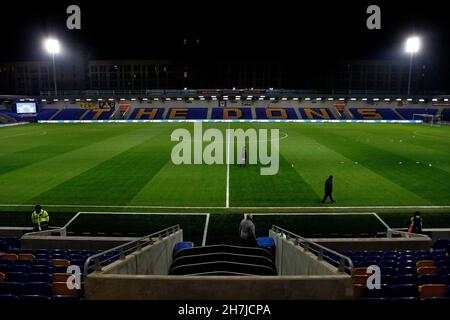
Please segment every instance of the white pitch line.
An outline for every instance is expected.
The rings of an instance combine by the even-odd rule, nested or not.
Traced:
[[[226,208],[229,208],[229,193],[230,175],[230,129],[230,123],[228,123],[227,136],[227,168],[226,187]]]
[[[236,207],[214,206],[144,206],[146,205],[138,206],[103,205],[83,205],[73,204],[67,205],[45,204],[40,204],[43,206],[50,207],[73,208],[126,208],[149,209],[269,209],[273,210],[292,209],[322,209],[326,210],[347,209],[450,209],[450,206],[345,206],[339,207],[335,206],[331,207],[323,207],[319,206],[311,207],[303,207],[299,206],[295,207],[290,206],[282,207],[254,206],[240,206]],[[0,204],[0,207],[34,207],[34,204]]]

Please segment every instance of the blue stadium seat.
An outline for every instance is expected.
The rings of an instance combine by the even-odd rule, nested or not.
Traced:
[[[382,260],[379,265],[381,269],[382,268],[393,268],[397,267],[397,262],[393,260]]]
[[[52,273],[66,273],[67,271],[67,267],[59,266],[53,266],[52,269]]]
[[[404,267],[416,268],[416,262],[411,260],[402,260],[404,261],[399,261],[398,264],[398,268],[406,268]]]
[[[36,259],[33,261],[33,265],[38,265],[51,266],[51,261],[49,260]]]
[[[392,267],[381,267],[383,268],[379,268],[381,269],[381,273],[382,275],[386,275],[395,276],[396,274],[396,269]]]
[[[442,278],[443,283],[447,284],[445,285],[450,285],[450,274],[445,274],[447,275],[443,275]]]
[[[426,274],[422,275],[419,275],[418,278],[418,285],[429,284],[439,284],[443,283],[442,277],[439,275],[435,275]]]
[[[364,290],[364,294],[363,295],[364,297],[373,298],[386,298],[390,296],[390,288],[388,285],[384,284],[382,284],[380,289],[370,289],[366,287]]]
[[[0,259],[0,265],[5,265],[12,266],[14,262],[14,260],[4,259]]]
[[[65,254],[55,253],[51,255],[51,259],[61,259],[70,260],[68,256]]]
[[[20,249],[18,248],[10,248],[6,250],[6,253],[17,254],[21,253],[20,252]]]
[[[62,249],[52,249],[51,252],[51,254],[60,254],[65,255],[67,254],[66,250]]]
[[[446,254],[447,254],[447,250],[443,249],[436,249],[431,253],[433,257],[433,258],[437,259],[438,255],[439,256],[441,260],[442,259],[446,260],[450,259]]]
[[[270,251],[274,251],[275,247],[275,243],[273,239],[274,238],[268,237],[259,237],[261,238],[257,238],[257,246],[261,248],[269,249]]]
[[[399,275],[409,275],[411,274],[416,275],[417,273],[417,269],[414,267],[400,267],[396,269],[396,274]]]
[[[20,298],[21,301],[27,301],[31,302],[38,301],[48,301],[52,299],[48,296],[42,295],[38,295],[30,294],[28,295],[22,295]]]
[[[82,253],[87,257],[97,254],[97,252],[92,250],[82,250]]]
[[[82,269],[83,269],[85,262],[85,260],[71,260],[71,265],[75,265],[81,268]]]
[[[366,260],[362,261],[360,265],[362,266],[360,267],[367,267],[371,265],[378,265],[378,261],[374,260]]]
[[[24,293],[28,295],[41,295],[50,297],[52,294],[52,288],[51,284],[44,282],[30,282],[25,284]]]
[[[6,275],[6,281],[11,282],[24,283],[28,281],[28,277],[29,277],[27,273],[19,272],[8,272]]]
[[[36,254],[43,254],[48,255],[50,254],[50,250],[46,249],[39,249],[35,250]]]
[[[0,272],[6,274],[8,272],[10,272],[11,266],[9,265],[0,264]]]
[[[12,294],[0,294],[0,301],[18,301],[21,299],[17,296]]]
[[[14,262],[14,266],[27,266],[31,267],[33,263],[33,261],[31,260],[15,260]]]
[[[430,254],[420,254],[422,255],[417,255],[416,258],[417,261],[428,260],[433,260],[433,256]]]
[[[23,293],[24,288],[24,284],[23,283],[11,282],[0,282],[0,294],[10,294],[14,295],[19,296]]]
[[[35,256],[35,260],[49,260],[50,258],[49,254],[45,254],[37,253]]]
[[[21,249],[20,252],[21,253],[33,254],[34,255],[36,253],[34,249]]]
[[[440,260],[436,262],[435,261],[436,267],[441,268],[446,268],[450,267],[450,261],[444,260]]]
[[[419,294],[417,285],[409,284],[398,284],[400,285],[395,285],[391,286],[391,297],[395,298],[406,297],[418,297]]]
[[[411,274],[409,275],[399,275],[394,277],[393,280],[393,284],[417,284],[417,276],[415,275],[411,275]]]
[[[448,249],[449,247],[449,241],[446,239],[437,239],[433,244],[433,249]]]
[[[66,253],[69,255],[78,254],[83,255],[82,251],[78,250],[77,250],[70,249],[66,250]]]
[[[192,248],[194,246],[193,242],[180,242],[176,244],[175,244],[173,252],[175,254],[180,251],[185,249]]]
[[[399,297],[389,299],[392,301],[415,301],[419,300],[419,298],[414,296],[412,297]]]
[[[442,259],[435,259],[435,265],[438,267],[450,267],[450,260]]]
[[[441,276],[447,275],[450,274],[450,267],[441,267],[440,269],[439,267],[439,272]]]
[[[382,272],[381,279],[381,283],[384,284],[389,285],[389,286],[393,284],[393,280],[394,276],[390,274],[383,274]]]
[[[81,254],[69,254],[69,259],[70,261],[75,260],[85,260],[85,256]]]
[[[52,283],[52,278],[51,274],[45,273],[30,273],[29,276],[29,281],[32,282],[41,282]]]
[[[10,272],[14,272],[29,273],[31,272],[31,267],[26,265],[15,265],[15,264],[11,266],[11,268]]]
[[[32,272],[37,273],[48,273],[48,274],[52,273],[52,267],[47,265],[33,265],[32,268]]]
[[[70,296],[58,295],[54,295],[56,296],[52,296],[52,300],[56,301],[73,302],[80,301],[80,298],[75,296]]]

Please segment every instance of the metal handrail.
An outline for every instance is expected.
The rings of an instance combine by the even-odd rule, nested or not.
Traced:
[[[287,230],[273,224],[271,229],[275,232],[284,234],[287,238],[295,240],[295,244],[303,247],[304,251],[311,252],[316,255],[318,260],[323,260],[324,256],[324,252],[327,252],[339,258],[339,263],[338,272],[344,272],[347,264],[351,275],[353,272],[353,267],[354,269],[353,263],[351,259],[333,250],[316,243]]]
[[[84,277],[86,278],[91,268],[95,269],[92,271],[101,271],[102,267],[102,263],[110,261],[115,261],[115,258],[119,258],[120,260],[124,260],[126,256],[132,252],[138,251],[147,245],[155,243],[155,238],[160,239],[167,237],[171,235],[180,230],[180,225],[177,224],[168,228],[164,229],[135,240],[126,243],[107,250],[102,252],[95,255],[90,256],[85,262],[84,267]],[[94,265],[90,266],[92,261],[94,261]]]
[[[430,239],[427,235],[409,232],[404,231],[395,229],[396,228],[389,228],[387,232],[388,237],[392,237],[392,234],[397,233],[395,234],[400,234],[402,238],[419,238]]]
[[[79,212],[73,216],[63,227],[49,227],[49,229],[47,230],[35,231],[24,234],[27,236],[33,235],[31,236],[40,235],[45,235],[49,233],[53,233],[58,232],[61,234],[59,235],[65,235],[67,228],[72,222],[76,220],[81,213],[82,212]]]

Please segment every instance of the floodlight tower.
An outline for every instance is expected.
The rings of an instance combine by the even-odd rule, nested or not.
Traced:
[[[54,88],[55,96],[57,96],[57,84],[56,77],[55,58],[55,54],[58,54],[60,51],[60,45],[58,39],[49,38],[44,41],[44,45],[46,50],[50,55],[51,53],[53,68],[53,74]]]
[[[418,52],[420,48],[420,40],[421,39],[416,36],[411,36],[413,37],[410,37],[406,40],[405,51],[410,54],[410,63],[409,70],[408,85],[408,89],[407,93],[408,97],[410,95],[412,71],[412,69],[414,54]]]

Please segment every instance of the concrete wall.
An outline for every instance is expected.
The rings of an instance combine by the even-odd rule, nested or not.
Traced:
[[[349,299],[353,298],[352,280],[349,275],[337,272],[336,268],[323,261],[318,261],[316,257],[287,241],[278,239],[282,252],[277,247],[277,255],[280,262],[284,262],[286,266],[280,266],[285,274],[278,276],[166,276],[171,259],[171,254],[175,243],[182,240],[182,233],[178,232],[173,235],[126,257],[124,261],[118,261],[106,267],[101,271],[88,275],[85,282],[86,299],[107,300],[143,300],[147,299],[164,300],[183,300],[187,299],[210,300],[267,300],[306,299],[311,300],[324,299],[328,300]],[[293,262],[290,268],[288,261]]]
[[[157,240],[154,244],[146,246],[141,250],[128,255],[124,260],[120,260],[113,263],[104,268],[103,272],[104,274],[143,275],[167,275],[172,259],[173,250],[176,243],[183,241],[183,232],[181,230],[162,240]]]
[[[3,237],[22,237],[25,233],[33,231],[33,228],[31,227],[0,227],[0,236]]]
[[[106,250],[114,247],[137,239],[138,238],[120,237],[88,237],[66,236],[54,237],[56,236],[25,236],[21,238],[23,248],[36,249],[40,248],[45,249],[59,249],[90,250]]]
[[[96,273],[88,276],[85,284],[86,300],[93,300],[178,300],[294,300],[331,300],[352,299],[352,281],[350,277],[345,275],[329,276],[298,276],[282,277],[272,276],[268,277],[246,276],[242,277],[236,276],[193,277],[189,276],[146,276],[104,275]]]
[[[353,250],[357,251],[366,250],[427,250],[431,248],[432,244],[432,240],[429,238],[336,238],[322,238],[318,239],[309,239],[326,247],[336,251],[348,251]]]
[[[319,261],[316,255],[305,251],[302,247],[295,245],[293,241],[284,239],[277,234],[270,230],[268,235],[274,239],[276,247],[276,266],[279,275],[287,276],[300,275],[335,275],[339,274],[337,268],[324,261]]]

